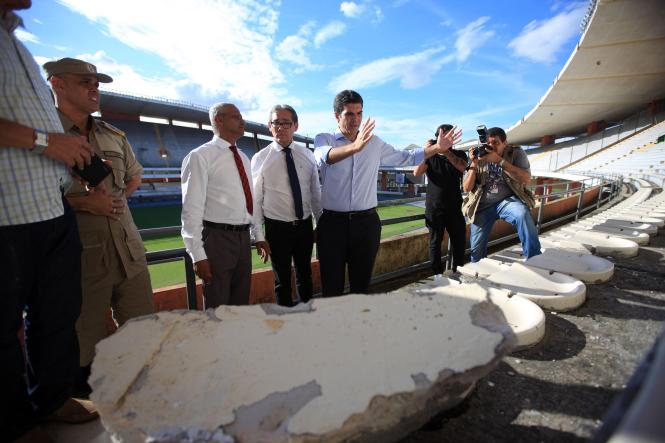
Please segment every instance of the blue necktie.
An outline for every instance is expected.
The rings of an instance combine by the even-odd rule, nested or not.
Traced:
[[[302,197],[301,190],[297,174],[295,165],[292,154],[292,150],[289,148],[282,148],[285,155],[287,170],[288,174],[294,202],[295,212],[298,219],[303,219],[303,210]]]

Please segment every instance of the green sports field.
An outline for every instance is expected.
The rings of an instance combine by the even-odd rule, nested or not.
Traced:
[[[180,225],[180,205],[144,207],[131,209],[135,222],[140,229]],[[185,279],[184,265],[182,261],[159,264],[149,266],[153,288],[158,288],[166,286],[184,283]],[[408,205],[397,205],[377,208],[381,220],[414,215],[424,214],[424,209],[416,206]],[[178,235],[147,239],[144,243],[148,251],[153,251],[184,248],[182,238]],[[383,226],[381,238],[386,238],[424,227],[424,219],[391,225]],[[263,264],[253,250],[253,268],[258,269],[270,266],[270,262]]]

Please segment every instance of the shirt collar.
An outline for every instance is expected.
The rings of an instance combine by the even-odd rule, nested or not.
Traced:
[[[273,149],[280,152],[284,150],[284,147],[276,141],[274,141],[271,143]],[[290,142],[292,143],[286,148],[291,148],[292,151],[294,147],[294,141]]]
[[[228,141],[216,135],[213,136],[213,141],[216,145],[221,147],[222,148],[228,148],[231,146],[233,146]]]
[[[20,17],[12,11],[8,11],[4,19],[0,19],[0,22],[3,28],[5,28],[9,33],[13,33],[17,27],[24,27],[23,21],[21,17]]]
[[[65,132],[68,132],[74,130],[82,134],[85,128],[80,128],[73,123],[73,121],[58,109],[57,111]],[[90,116],[88,117],[90,124],[90,132],[95,131],[97,127],[97,123],[95,119]]]
[[[338,140],[344,139],[347,140],[344,134],[340,132],[336,132],[334,135],[335,139]]]

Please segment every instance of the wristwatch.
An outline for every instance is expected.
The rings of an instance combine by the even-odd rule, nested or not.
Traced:
[[[41,155],[48,145],[49,141],[49,136],[47,132],[35,128],[34,133],[34,145],[31,151],[38,155]]]

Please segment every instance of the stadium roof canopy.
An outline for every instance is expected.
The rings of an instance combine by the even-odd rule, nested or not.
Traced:
[[[507,131],[511,142],[525,144],[537,142],[542,136],[551,135],[558,137],[578,135],[586,130],[587,124],[596,121],[616,122],[642,109],[653,100],[665,98],[665,2],[661,0],[591,0],[590,12],[585,21],[586,28],[576,48],[550,88],[530,112]]]
[[[209,125],[210,121],[207,108],[192,104],[164,99],[135,96],[101,89],[101,108],[102,112],[136,115],[203,124]],[[268,136],[272,136],[267,125],[245,120],[245,131]],[[297,141],[311,143],[313,139],[296,134],[293,138]]]

